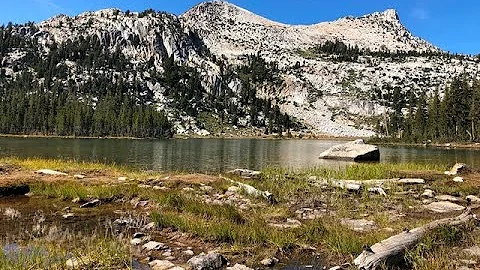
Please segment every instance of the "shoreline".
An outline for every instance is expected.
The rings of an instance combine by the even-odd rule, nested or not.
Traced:
[[[226,172],[219,175],[135,170],[106,164],[42,159],[1,158],[0,163],[0,186],[8,198],[3,204],[11,208],[7,225],[0,226],[0,233],[17,235],[22,240],[21,247],[55,244],[57,253],[63,253],[79,247],[80,239],[61,245],[56,244],[74,235],[93,241],[94,245],[82,246],[77,259],[85,261],[84,269],[94,265],[103,265],[105,269],[115,269],[134,260],[141,263],[161,262],[187,269],[191,258],[203,259],[202,254],[214,252],[232,265],[241,264],[247,269],[265,269],[266,265],[288,266],[292,264],[312,265],[312,261],[328,267],[350,263],[352,259],[362,252],[363,247],[401,233],[407,228],[412,229],[431,221],[454,217],[461,213],[458,209],[439,214],[427,207],[440,203],[424,196],[426,185],[445,198],[456,198],[457,208],[468,204],[463,198],[471,195],[478,196],[480,173],[468,170],[462,175],[466,181],[451,186],[452,178],[442,173],[448,168],[435,164],[362,164],[351,168],[319,170],[314,168],[291,171],[285,168],[263,171],[259,174]],[[15,231],[11,224],[25,222],[33,226],[41,223],[29,217],[41,209],[52,223],[42,223],[45,228],[56,226],[62,230],[72,229],[72,233],[52,240],[49,235],[30,235]],[[438,258],[451,262],[468,258],[460,253],[448,258],[445,252],[454,248],[462,249],[470,247],[463,239],[468,237],[474,243],[479,243],[480,234],[466,228],[461,241],[449,241],[448,245],[432,247],[416,260]],[[108,216],[112,218],[107,225],[120,229],[108,238],[89,230],[83,231],[74,226],[87,222],[99,230],[106,225],[98,220],[98,216]],[[350,179],[361,186],[357,192],[323,179]],[[99,251],[124,255],[114,260],[95,256]],[[389,182],[386,189],[367,189],[372,181]],[[404,184],[397,179],[422,178],[421,182]],[[434,232],[439,241],[444,239],[444,234]],[[24,262],[28,266],[36,264],[32,259]],[[154,248],[161,244],[167,252]],[[24,204],[18,204],[23,198],[28,198]],[[130,230],[129,224],[136,225],[135,230]],[[323,204],[311,204],[321,199]],[[44,262],[49,263],[47,255]]]
[[[129,140],[170,140],[193,139],[223,139],[227,140],[252,139],[279,140],[326,140],[343,141],[359,139],[358,137],[341,137],[325,135],[312,135],[300,137],[298,136],[288,137],[284,137],[276,135],[248,136],[219,136],[211,135],[207,136],[189,135],[175,135],[171,138],[149,138],[127,137],[116,137],[112,136],[100,137],[76,136],[43,135],[29,135],[7,134],[0,134],[0,138],[42,138],[46,139],[50,138],[63,139],[106,139]]]
[[[369,143],[380,146],[404,147],[418,147],[429,148],[450,149],[471,149],[480,150],[480,143],[460,143],[456,142],[446,143],[433,143],[429,144],[413,143],[408,143],[386,142],[370,142],[366,142]]]

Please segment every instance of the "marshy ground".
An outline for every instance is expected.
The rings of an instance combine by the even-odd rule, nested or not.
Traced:
[[[300,170],[278,169],[267,169],[252,177],[229,174],[215,175],[151,172],[103,164],[54,160],[3,158],[0,162],[0,190],[4,197],[0,199],[0,234],[3,248],[0,252],[0,269],[63,269],[69,266],[78,269],[147,269],[149,263],[156,260],[167,261],[178,267],[188,268],[187,261],[195,255],[215,251],[224,255],[232,266],[238,263],[256,269],[269,269],[260,262],[267,258],[279,258],[273,269],[321,269],[343,264],[345,269],[355,269],[350,263],[364,248],[407,229],[412,229],[437,219],[456,216],[470,203],[475,213],[480,212],[475,198],[466,196],[480,196],[480,173],[470,170],[462,174],[463,182],[453,182],[454,176],[444,174],[450,165],[424,164],[354,164],[338,168],[316,168]],[[479,267],[480,245],[480,231],[474,222],[459,226],[436,229],[415,248],[406,253],[403,269],[463,269]],[[426,181],[420,185],[386,181],[380,186],[387,196],[367,190],[377,185],[370,182],[357,191],[331,186],[329,180],[366,180],[395,178],[420,178]],[[439,201],[450,201],[460,208],[442,213],[424,207]],[[247,184],[261,191],[270,191],[274,196],[274,201],[246,192],[242,184]],[[57,176],[34,173],[42,168],[67,173]],[[164,244],[151,249],[144,244],[153,242]],[[152,269],[162,269],[153,262]],[[26,196],[18,194],[28,192]]]

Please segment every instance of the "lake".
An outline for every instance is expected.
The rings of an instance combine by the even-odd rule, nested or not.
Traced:
[[[188,139],[154,140],[108,139],[74,139],[52,138],[9,138],[0,138],[0,156],[34,157],[72,159],[87,161],[95,161],[127,165],[150,170],[173,170],[203,172],[215,172],[238,168],[247,168],[257,170],[270,166],[278,166],[296,168],[316,166],[343,166],[345,162],[328,161],[318,159],[319,154],[333,145],[341,143],[341,141],[325,140],[277,140],[255,139]],[[381,162],[414,162],[452,164],[456,162],[463,162],[480,169],[480,151],[473,149],[448,149],[417,147],[389,147],[380,147],[381,155]]]

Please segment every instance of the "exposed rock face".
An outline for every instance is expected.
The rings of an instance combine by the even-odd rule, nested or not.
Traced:
[[[18,27],[18,34],[34,38],[48,50],[48,44],[61,44],[91,37],[98,37],[103,48],[111,52],[121,51],[130,62],[135,72],[135,76],[124,76],[126,80],[138,80],[144,82],[153,94],[159,109],[165,109],[179,134],[194,134],[205,137],[210,134],[194,116],[172,109],[172,101],[165,93],[165,87],[153,80],[151,74],[163,74],[162,61],[168,56],[173,56],[176,62],[195,69],[202,79],[201,85],[212,95],[223,95],[226,89],[236,94],[231,103],[240,98],[242,88],[237,77],[222,82],[221,66],[211,58],[223,59],[230,65],[245,63],[245,55],[258,53],[269,62],[277,62],[282,84],[270,87],[260,87],[257,91],[257,96],[275,100],[281,111],[294,117],[306,126],[304,132],[337,136],[366,137],[376,135],[371,126],[372,120],[380,119],[390,111],[391,102],[384,97],[391,95],[393,89],[401,89],[403,95],[408,91],[429,93],[437,89],[443,90],[452,77],[462,73],[477,74],[480,66],[474,58],[457,59],[441,55],[426,56],[418,55],[407,55],[399,59],[393,56],[362,56],[354,62],[333,61],[328,55],[312,56],[306,53],[311,47],[328,42],[340,41],[348,45],[377,52],[441,52],[438,48],[426,41],[412,35],[402,24],[396,10],[388,10],[359,17],[346,17],[334,21],[305,26],[288,25],[272,21],[224,1],[210,1],[198,5],[179,17],[163,13],[125,13],[115,9],[109,9],[84,13],[74,17],[58,16],[37,24],[34,32],[29,27]],[[13,66],[28,54],[23,51],[15,50],[6,54],[0,61],[8,76],[15,76]],[[88,81],[88,75],[81,72],[75,73],[67,79],[77,82]],[[69,70],[77,70],[79,64],[72,60],[68,60],[63,63]],[[249,122],[245,116],[238,123]],[[105,70],[114,73],[118,71]]]
[[[380,152],[377,146],[365,144],[363,140],[356,140],[356,141],[334,146],[321,154],[319,158],[324,159],[349,160],[354,161],[380,161]]]

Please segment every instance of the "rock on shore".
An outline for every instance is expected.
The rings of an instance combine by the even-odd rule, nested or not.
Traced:
[[[380,152],[377,146],[365,144],[365,143],[362,139],[354,141],[339,145],[334,146],[324,152],[320,154],[320,158],[323,159],[348,160],[347,161],[380,161]]]

